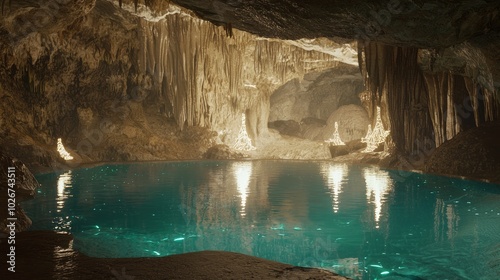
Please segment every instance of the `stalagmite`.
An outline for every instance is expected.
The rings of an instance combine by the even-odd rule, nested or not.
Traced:
[[[335,127],[335,130],[331,138],[325,141],[325,142],[329,143],[334,146],[346,145],[345,144],[342,140],[341,140],[338,129],[338,123],[336,122],[334,123]]]
[[[257,149],[252,145],[252,143],[250,138],[248,135],[246,125],[246,119],[245,114],[242,114],[241,119],[241,126],[239,131],[238,136],[233,146],[235,150],[245,151],[249,151]]]
[[[381,116],[380,111],[380,107],[377,107],[376,120],[374,127],[372,131],[371,125],[368,126],[368,130],[367,134],[363,139],[362,137],[361,142],[366,143],[367,143],[367,147],[362,151],[366,153],[374,151],[378,146],[380,144],[385,142],[386,137],[390,134],[390,130],[385,130],[382,124]]]

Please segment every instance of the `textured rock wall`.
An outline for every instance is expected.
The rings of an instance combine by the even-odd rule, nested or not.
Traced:
[[[391,130],[391,136],[399,152],[406,155],[412,154],[424,150],[429,150],[452,138],[461,131],[470,127],[471,118],[474,126],[478,126],[486,121],[491,121],[498,118],[499,114],[498,105],[500,100],[494,87],[489,70],[484,68],[486,64],[481,61],[480,54],[470,46],[468,50],[461,50],[462,58],[456,59],[457,53],[449,54],[449,58],[453,58],[470,68],[461,67],[448,61],[439,65],[434,69],[436,58],[427,58],[428,64],[424,63],[425,59],[420,59],[419,65],[419,50],[415,48],[390,46],[378,43],[370,42],[361,46],[363,53],[360,57],[362,70],[369,93],[365,97],[372,116],[377,105],[382,108],[384,125]],[[473,68],[472,62],[482,67]],[[446,55],[439,55],[443,60],[447,59]],[[465,59],[468,54],[473,56]]]
[[[328,0],[303,1],[299,0],[256,0],[250,1],[236,0],[230,1],[216,0],[210,1],[188,0],[172,0],[178,4],[194,11],[202,18],[221,24],[230,24],[236,28],[264,36],[290,39],[323,37],[334,37],[367,39],[394,45],[427,48],[440,48],[452,46],[474,37],[498,35],[500,22],[498,15],[500,10],[500,2],[493,0],[478,1],[462,0],[453,1],[441,0],[354,0],[350,1]]]
[[[320,72],[311,72],[304,75],[303,79],[295,79],[288,82],[279,88],[272,94],[270,99],[271,107],[269,121],[286,120],[293,120],[300,123],[304,118],[314,118],[327,120],[331,113],[341,106],[351,104],[360,104],[359,93],[363,92],[364,86],[362,77],[357,66],[345,65],[339,65],[341,66]]]
[[[0,25],[2,55],[0,59],[0,111],[1,115],[0,144],[37,170],[67,164],[61,160],[56,152],[56,140],[61,137],[66,148],[75,158],[70,166],[76,166],[83,162],[200,158],[209,147],[223,140],[227,145],[235,140],[241,124],[241,113],[246,112],[248,134],[255,139],[267,133],[267,122],[269,111],[269,95],[280,85],[309,71],[317,71],[338,65],[338,59],[330,53],[306,49],[289,42],[263,39],[228,27],[218,27],[194,17],[187,11],[174,6],[163,6],[157,14],[139,5],[137,10],[125,0],[120,9],[117,2],[82,0],[67,8],[62,0],[53,0],[37,6],[31,1],[18,1],[5,8],[8,15],[1,18]]]
[[[248,110],[248,118],[249,129],[258,135],[265,132],[267,125],[267,118],[264,113],[269,110],[269,96],[278,87],[292,78],[302,77],[305,73],[314,69],[322,69],[338,65],[333,56],[323,53],[307,50],[279,41],[272,41],[261,39],[247,33],[236,30],[232,31],[232,37],[228,37],[224,29],[179,12],[173,16],[169,16],[157,23],[143,20],[140,23],[140,36],[142,40],[139,57],[139,72],[150,75],[154,85],[161,86],[160,90],[167,114],[173,116],[181,128],[185,125],[207,126],[217,130],[239,131],[239,116]]]

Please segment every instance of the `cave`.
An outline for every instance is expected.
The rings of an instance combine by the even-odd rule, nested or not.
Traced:
[[[500,203],[500,5],[499,1],[359,0],[348,1],[244,0],[32,0],[2,1],[0,20],[0,200],[1,279],[447,279],[496,279],[500,273]]]

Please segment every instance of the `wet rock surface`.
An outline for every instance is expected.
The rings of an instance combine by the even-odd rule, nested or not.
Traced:
[[[236,253],[217,251],[206,251],[155,258],[133,258],[113,259],[88,257],[76,251],[72,247],[73,240],[71,235],[45,231],[34,231],[17,234],[16,261],[16,273],[9,273],[6,268],[5,254],[1,255],[0,275],[2,279],[160,279],[316,279],[349,279],[327,271],[318,269],[298,267]],[[4,253],[7,249],[7,244],[0,238],[0,248]]]
[[[10,222],[6,218],[18,218],[15,222],[16,226],[14,231],[19,232],[27,230],[31,225],[31,221],[19,204],[20,202],[32,199],[34,198],[39,184],[36,180],[33,175],[23,163],[0,150],[0,198],[2,202],[2,209],[0,209],[0,232],[5,233],[9,232],[7,226]],[[7,204],[9,198],[15,200],[15,206],[14,215],[9,215]],[[9,172],[9,167],[13,167],[13,172]],[[8,181],[8,179],[15,179],[12,181]],[[13,197],[8,194],[14,194],[14,197]],[[14,191],[8,191],[8,189],[12,189]],[[12,182],[12,186],[8,184]]]
[[[204,154],[203,157],[206,159],[241,159],[245,157],[245,155],[239,152],[235,151],[226,145],[221,144],[210,147]]]
[[[343,145],[333,146],[335,145],[329,145],[329,149],[332,156],[332,158],[343,156],[352,153],[356,153],[361,154],[362,150],[366,148],[367,144],[363,143],[359,140],[354,140],[348,142]],[[379,152],[383,150],[383,144],[382,146],[382,150],[378,149],[377,148],[376,152]]]

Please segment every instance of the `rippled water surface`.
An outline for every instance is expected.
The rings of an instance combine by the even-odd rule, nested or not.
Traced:
[[[32,230],[47,229],[70,232],[75,236],[74,247],[87,255],[98,257],[141,257],[162,256],[202,250],[222,250],[238,252],[296,265],[326,268],[357,279],[500,279],[500,186],[451,178],[385,170],[374,167],[355,166],[323,162],[263,161],[194,161],[190,162],[150,163],[104,166],[36,176],[42,186],[35,200],[22,203],[33,222]]]

